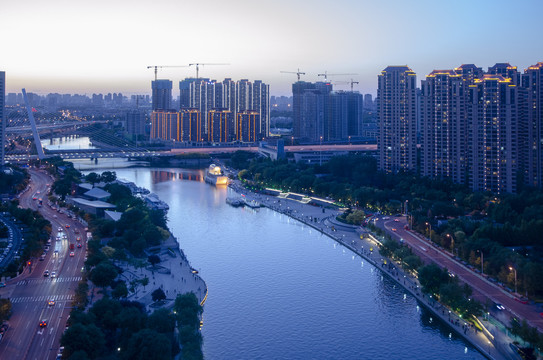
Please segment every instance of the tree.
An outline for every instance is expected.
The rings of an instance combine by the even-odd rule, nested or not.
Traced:
[[[419,281],[422,286],[422,290],[427,293],[433,294],[437,294],[440,288],[443,283],[447,283],[449,278],[448,273],[446,269],[442,269],[437,265],[432,263],[428,265],[424,266],[419,269]]]
[[[122,350],[122,358],[133,360],[168,360],[172,358],[171,350],[172,348],[170,340],[163,334],[157,333],[156,331],[149,329],[143,329],[132,335],[129,341],[127,348]]]
[[[102,262],[96,266],[90,273],[89,278],[96,286],[103,288],[110,286],[112,282],[118,275],[117,271],[114,266],[107,262]]]
[[[152,295],[152,300],[156,302],[161,301],[166,299],[166,295],[162,289],[163,288],[159,288],[155,290],[154,290],[151,295]]]
[[[148,257],[148,261],[154,268],[155,266],[155,265],[161,262],[161,260],[159,256],[155,254],[153,254]]]
[[[128,290],[125,282],[124,281],[120,281],[115,287],[112,292],[111,294],[113,298],[117,299],[124,298],[128,296]]]
[[[101,175],[101,180],[106,183],[110,183],[116,180],[116,173],[111,171],[104,171]]]
[[[100,182],[100,175],[94,172],[90,172],[85,178],[85,182],[86,181],[90,183],[94,186],[94,184]]]
[[[12,304],[10,300],[11,299],[6,299],[2,298],[4,299],[0,299],[0,323],[1,323],[6,320],[11,316],[12,310]]]
[[[104,351],[105,343],[105,337],[101,330],[94,324],[85,325],[78,323],[68,328],[63,334],[61,340],[61,345],[65,347],[65,353],[62,355],[68,358],[76,352],[82,351],[90,358],[97,358]],[[85,357],[79,357],[80,359]]]
[[[148,318],[148,327],[153,330],[157,331],[159,333],[171,333],[174,331],[175,323],[175,318],[173,314],[169,310],[163,309],[158,309],[151,314]]]
[[[144,288],[144,292],[145,292],[145,288],[149,283],[149,279],[146,275],[144,278],[140,280],[140,282]]]

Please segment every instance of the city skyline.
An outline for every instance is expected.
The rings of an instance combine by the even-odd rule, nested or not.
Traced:
[[[361,82],[353,88],[363,93],[377,94],[377,74],[390,65],[407,65],[421,78],[437,68],[454,68],[467,62],[485,68],[499,62],[508,62],[521,70],[542,60],[536,46],[538,27],[537,15],[543,10],[543,3],[531,0],[523,0],[514,8],[504,1],[460,2],[453,5],[426,1],[420,1],[406,8],[400,0],[381,3],[343,0],[333,6],[324,1],[287,3],[283,0],[255,5],[248,1],[232,1],[227,3],[211,0],[198,3],[164,0],[152,5],[140,1],[94,2],[85,4],[56,0],[45,3],[34,1],[20,3],[12,2],[3,5],[4,20],[0,25],[0,31],[10,35],[3,38],[4,53],[0,61],[0,68],[6,72],[6,92],[19,92],[22,87],[39,94],[53,92],[86,94],[116,92],[131,94],[149,93],[154,74],[148,65],[185,65],[196,62],[231,64],[227,66],[200,66],[200,76],[220,81],[226,77],[258,79],[270,85],[270,95],[289,95],[297,76],[279,72],[300,70],[307,73],[301,80],[313,82],[321,80],[320,73],[354,73],[359,75],[329,77],[332,82],[353,80]],[[159,69],[158,77],[176,82],[195,75],[194,67]],[[338,84],[333,87],[338,90],[350,90],[350,84]]]

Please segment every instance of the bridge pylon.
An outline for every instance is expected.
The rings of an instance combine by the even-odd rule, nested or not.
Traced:
[[[33,134],[35,144],[39,160],[43,160],[45,157],[42,145],[40,140],[35,121],[33,114],[32,109],[29,104],[25,88],[23,88],[22,91],[27,111],[31,126]]]

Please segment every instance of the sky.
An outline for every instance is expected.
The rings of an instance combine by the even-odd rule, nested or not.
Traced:
[[[317,74],[355,74],[329,76],[336,90],[350,90],[350,79],[360,82],[353,87],[362,93],[376,93],[378,74],[389,65],[407,65],[416,72],[418,81],[435,69],[450,69],[465,63],[473,63],[485,69],[499,62],[508,62],[521,70],[543,60],[542,24],[543,0],[455,0],[373,0],[190,0],[0,0],[0,45],[0,71],[6,71],[6,92],[20,92],[23,86],[30,92],[45,94],[52,92],[84,94],[118,92],[129,94],[149,94],[154,73],[147,65],[187,65],[191,63],[224,63],[229,65],[201,66],[199,77],[261,80],[270,85],[270,95],[291,95],[291,84],[296,81],[296,75],[281,72],[302,70],[302,80],[313,82],[324,79]],[[174,95],[178,94],[178,81],[195,75],[195,67],[159,68],[159,77],[174,81]]]

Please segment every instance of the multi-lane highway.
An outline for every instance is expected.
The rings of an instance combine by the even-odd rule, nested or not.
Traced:
[[[20,196],[20,206],[37,210],[52,223],[51,243],[43,260],[33,259],[31,265],[18,277],[7,282],[7,286],[0,290],[0,296],[10,298],[13,305],[13,314],[9,321],[9,329],[0,343],[0,359],[55,359],[58,353],[60,338],[65,328],[75,290],[82,277],[86,247],[86,233],[83,225],[69,217],[64,211],[48,205],[47,196],[52,179],[49,175],[42,171],[30,169],[31,179],[30,189]],[[38,208],[38,200],[33,200],[34,197],[43,199],[43,205]],[[45,326],[40,326],[41,321],[45,321]],[[70,249],[70,244],[74,244],[74,250]],[[48,276],[43,275],[48,270]],[[78,242],[82,247],[77,247]]]
[[[504,311],[498,309],[494,306],[490,309],[495,317],[499,319],[509,326],[510,317],[515,317],[527,320],[532,326],[536,326],[541,332],[543,329],[543,319],[535,305],[524,304],[515,299],[513,295],[508,293],[497,285],[492,283],[482,276],[462,264],[452,257],[450,253],[434,246],[426,239],[410,231],[405,229],[406,221],[406,217],[391,217],[386,219],[380,218],[376,223],[377,226],[384,229],[398,240],[403,239],[404,242],[410,246],[412,250],[426,262],[430,260],[447,269],[462,281],[470,285],[473,289],[473,293],[476,298],[484,304],[490,299],[490,304],[495,303],[501,304],[505,307]]]

